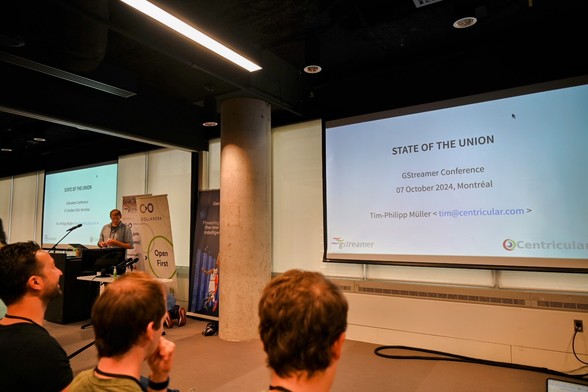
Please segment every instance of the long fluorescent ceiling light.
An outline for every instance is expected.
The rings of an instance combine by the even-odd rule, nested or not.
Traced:
[[[165,11],[146,0],[120,0],[123,2],[174,30],[197,43],[205,47],[247,70],[253,72],[261,69],[261,67],[230,49],[191,26]]]

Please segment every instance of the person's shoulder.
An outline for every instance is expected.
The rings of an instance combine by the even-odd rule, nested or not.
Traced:
[[[4,333],[18,335],[24,334],[29,335],[36,336],[40,336],[52,338],[46,329],[39,325],[25,322],[21,322],[8,325],[0,325]]]
[[[49,353],[51,350],[55,353],[54,355],[58,356],[65,355],[65,351],[56,338],[52,336],[49,332],[42,327],[37,325],[26,324],[30,326],[28,327],[26,332],[29,337],[29,341],[33,342],[36,347],[43,352]]]
[[[65,355],[65,352],[57,340],[52,336],[42,326],[26,323],[18,323],[13,325],[3,326],[0,329],[1,334],[6,347],[9,345],[18,346],[21,351],[33,350],[36,352],[51,353],[49,352],[60,353],[57,355]]]
[[[80,381],[90,377],[93,377],[93,373],[94,369],[92,368],[90,369],[88,369],[80,371],[74,378],[74,382],[73,380],[72,385],[75,383],[79,383]]]
[[[5,325],[0,325],[0,334],[2,341],[2,345],[3,349],[18,347],[19,350],[27,350],[31,347],[38,347],[36,342],[51,342],[49,333],[43,332],[43,329],[36,325],[27,323],[15,323],[17,324]]]
[[[82,371],[75,377],[70,386],[69,392],[81,392],[101,390],[115,390],[119,392],[141,392],[142,388],[136,381],[125,378],[121,378],[103,379],[99,378],[94,375],[94,368]]]
[[[87,369],[80,372],[76,375],[71,383],[69,388],[69,392],[91,390],[86,386],[89,382],[89,378],[93,377],[93,369]]]

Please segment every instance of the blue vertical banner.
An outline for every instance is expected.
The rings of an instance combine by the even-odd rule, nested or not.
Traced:
[[[215,190],[199,191],[197,214],[194,233],[194,241],[190,278],[190,289],[189,312],[211,319],[218,319],[219,309],[219,252],[220,212],[220,190]]]

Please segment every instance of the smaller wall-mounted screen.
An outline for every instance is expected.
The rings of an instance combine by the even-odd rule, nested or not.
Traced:
[[[326,123],[324,131],[325,261],[400,264],[419,264],[431,266],[464,266],[482,268],[548,270],[588,270],[588,86],[587,77],[462,99],[454,101]]]
[[[43,248],[51,247],[67,235],[59,244],[69,244],[96,245],[102,226],[110,221],[109,212],[116,207],[117,183],[117,163],[109,163],[107,164],[49,173],[45,177],[43,220]]]

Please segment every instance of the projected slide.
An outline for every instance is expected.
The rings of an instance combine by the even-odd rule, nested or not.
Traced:
[[[46,174],[45,185],[43,225],[43,247],[51,246],[61,239],[70,229],[80,224],[81,226],[72,230],[62,242],[62,244],[78,243],[84,245],[97,245],[101,227],[110,221],[109,212],[116,207],[117,181],[117,163]]]
[[[588,85],[574,87],[359,123],[325,128],[325,163],[326,259],[385,261],[410,261],[479,264],[586,267],[588,256],[588,152]]]

